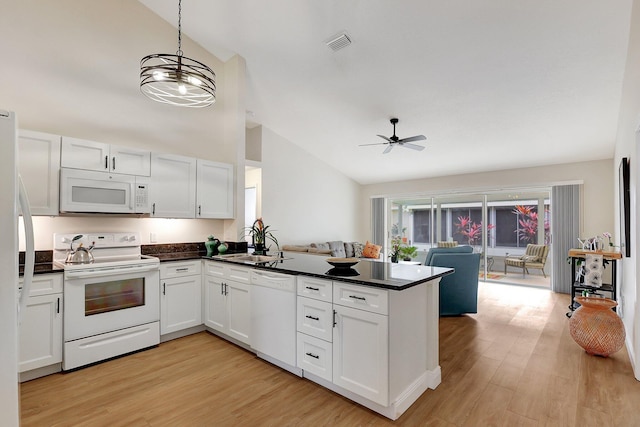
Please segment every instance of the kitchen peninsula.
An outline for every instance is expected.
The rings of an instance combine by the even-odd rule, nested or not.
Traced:
[[[279,347],[293,346],[292,356],[282,363],[285,357],[262,357],[286,370],[289,363],[296,367],[289,370],[354,401],[391,419],[396,419],[418,399],[427,388],[435,389],[441,382],[438,341],[439,297],[439,281],[442,276],[453,273],[453,269],[416,265],[390,263],[363,259],[351,268],[334,268],[321,256],[285,252],[283,258],[267,260],[245,256],[228,256],[205,258],[205,274],[217,274],[227,268],[246,268],[251,276],[251,318],[259,321],[251,327],[251,346],[261,355],[257,343],[264,339],[260,334],[272,334],[271,329],[287,331],[269,336],[269,340],[278,342]],[[273,311],[287,314],[281,322],[270,327],[262,326]],[[272,283],[273,294],[269,294],[269,303],[264,296],[257,297],[260,281]],[[219,275],[217,293],[225,294],[227,278]],[[270,301],[288,301],[285,308]],[[285,300],[272,297],[277,292]]]

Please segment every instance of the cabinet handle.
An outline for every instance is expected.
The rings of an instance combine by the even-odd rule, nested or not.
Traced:
[[[201,205],[199,205],[198,208],[198,215],[201,216]]]
[[[336,318],[337,313],[336,310],[333,310],[333,327],[336,327],[337,323]]]
[[[155,215],[155,209],[156,205],[155,201],[152,205],[152,215]]]
[[[166,295],[166,283],[163,282],[163,295]]]
[[[304,288],[314,291],[319,291],[319,288],[308,286],[307,286]]]
[[[221,295],[224,295],[224,284],[225,283],[221,282]]]
[[[182,272],[187,271],[190,269],[187,267],[183,267],[185,268],[176,268],[176,272]]]
[[[115,170],[116,168],[116,160],[115,155],[112,159],[112,170],[116,171]]]
[[[224,283],[225,291],[225,295],[228,295],[228,284]]]
[[[108,156],[105,156],[105,169],[108,170]]]
[[[60,312],[60,299],[58,296],[56,306],[56,313],[59,314]]]
[[[358,300],[366,301],[366,298],[364,297],[362,297],[354,295],[350,295],[349,298],[352,298]]]
[[[314,320],[319,321],[319,317],[311,316],[312,315],[307,315],[304,317]]]
[[[312,357],[316,359],[319,359],[319,355],[314,354],[309,352],[307,352],[306,355]]]

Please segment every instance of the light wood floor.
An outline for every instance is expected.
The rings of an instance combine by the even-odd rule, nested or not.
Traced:
[[[625,349],[607,358],[589,356],[569,337],[565,313],[570,297],[533,288],[480,283],[479,314],[440,320],[442,384],[435,390],[429,390],[398,420],[393,422],[311,382],[294,376],[259,359],[250,353],[205,332],[163,344],[156,348],[66,374],[58,374],[21,384],[22,426],[389,426],[640,426],[640,383],[634,379]]]

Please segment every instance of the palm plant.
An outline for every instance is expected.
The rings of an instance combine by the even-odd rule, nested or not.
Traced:
[[[267,240],[270,240],[277,245],[276,246],[279,250],[279,244],[276,238],[270,230],[269,231],[270,226],[264,224],[262,218],[257,218],[254,222],[251,227],[246,227],[247,233],[251,237],[252,241],[252,245],[256,248],[256,252],[266,252],[265,247]]]

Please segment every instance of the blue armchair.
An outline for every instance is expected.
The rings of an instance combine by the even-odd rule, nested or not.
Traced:
[[[480,253],[473,253],[472,246],[458,246],[451,248],[432,248],[427,255],[424,265],[454,268],[455,272],[442,278],[440,282],[440,296],[439,307],[441,316],[453,316],[468,313],[477,313],[478,275],[479,277]]]

